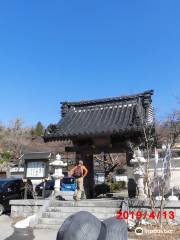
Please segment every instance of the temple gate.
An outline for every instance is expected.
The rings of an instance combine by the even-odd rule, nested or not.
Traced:
[[[138,145],[143,140],[143,126],[153,125],[153,113],[151,104],[152,100],[153,91],[151,90],[139,94],[126,96],[94,100],[75,102],[63,102],[61,108],[61,113],[62,117],[58,124],[50,124],[45,131],[44,138],[45,141],[57,141],[71,140],[74,146],[65,148],[67,152],[76,152],[76,160],[83,160],[89,171],[87,178],[85,180],[85,185],[86,193],[89,198],[93,197],[94,183],[94,155],[104,153],[114,154],[115,153],[124,153],[126,157],[126,164],[131,167],[130,162],[132,158],[132,151],[129,143],[134,143]]]

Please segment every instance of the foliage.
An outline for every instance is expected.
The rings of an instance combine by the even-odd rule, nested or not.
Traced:
[[[113,175],[117,170],[118,169],[123,167],[126,163],[126,158],[124,154],[122,153],[112,153],[106,152],[108,153],[103,152],[99,154],[95,154],[94,157],[95,158],[94,160],[103,168],[105,173],[105,177],[106,181],[111,182],[112,182],[113,176]]]
[[[24,127],[23,126],[23,121],[20,119],[16,119],[15,121],[11,123],[10,128],[9,126],[6,130],[6,134],[4,138],[4,146],[12,152],[12,157],[15,159],[19,159],[20,157],[23,153],[24,148],[30,143],[30,138],[29,129]]]
[[[123,181],[118,181],[120,182],[115,182],[111,183],[110,187],[111,191],[112,192],[116,192],[120,191],[120,190],[125,188],[125,182]]]
[[[42,136],[44,132],[44,126],[43,125],[40,121],[36,124],[35,128],[32,129],[31,132],[32,130],[31,134],[34,136]]]
[[[169,115],[164,122],[158,122],[156,125],[157,140],[160,147],[163,145],[161,144],[168,144],[168,142],[172,146],[179,140],[180,134],[180,110],[176,110]]]
[[[105,194],[110,192],[110,186],[108,184],[102,183],[104,184],[99,184],[95,186],[95,195],[97,196],[101,194]]]
[[[121,168],[119,169],[117,169],[116,173],[117,175],[124,174],[125,174],[126,170],[127,169]]]
[[[11,158],[11,153],[8,151],[4,151],[0,153],[0,164],[7,164]]]
[[[0,123],[0,153],[7,152],[9,151],[11,155],[9,160],[12,160],[18,163],[19,162],[19,158],[26,152],[41,151],[56,152],[61,151],[61,153],[64,153],[65,143],[63,142],[53,142],[45,143],[42,137],[42,130],[42,124],[37,124],[37,134],[40,134],[40,136],[36,136],[32,134],[34,134],[34,128],[30,127],[25,127],[23,122],[21,119],[17,118],[9,124],[8,125],[4,125]],[[1,161],[5,162],[1,157]],[[43,126],[43,130],[44,132],[44,128]],[[72,143],[68,143],[69,145]],[[5,159],[9,159],[7,158],[5,157]]]
[[[144,155],[147,161],[146,166],[144,173],[144,177],[145,183],[147,187],[149,200],[151,205],[151,209],[155,209],[156,201],[154,196],[153,195],[154,187],[157,180],[151,176],[149,171],[150,167],[149,165],[150,161],[153,157],[154,147],[158,147],[162,146],[162,144],[168,145],[172,148],[174,145],[178,140],[180,136],[180,111],[175,111],[170,115],[168,117],[165,121],[160,123],[161,124],[156,123],[156,137],[154,137],[154,124],[148,126],[143,120],[144,119],[143,114],[139,109],[138,112],[140,123],[143,129],[143,135],[142,144],[138,146],[133,146],[133,144],[130,144],[134,152],[135,149],[140,148],[144,150]],[[159,209],[161,213],[163,212],[164,204],[164,198],[166,187],[165,182],[162,176],[161,175],[159,182],[159,193],[161,197],[162,195],[161,199]],[[162,224],[162,217],[160,217],[159,222],[161,226]]]

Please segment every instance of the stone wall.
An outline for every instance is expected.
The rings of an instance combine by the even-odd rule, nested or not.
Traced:
[[[42,209],[43,205],[49,200],[33,200],[29,199],[31,200],[12,200],[10,201],[11,209],[11,217],[14,218],[25,218],[34,214],[38,212]]]

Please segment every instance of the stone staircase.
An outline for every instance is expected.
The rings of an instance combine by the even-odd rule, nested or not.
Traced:
[[[87,211],[91,213],[101,220],[103,220],[107,218],[115,216],[116,212],[120,209],[121,202],[120,200],[102,199],[100,200],[86,200],[75,202],[77,201],[51,201],[50,205],[47,208],[43,213],[41,218],[39,219],[38,223],[35,227],[35,228],[48,229],[59,229],[59,228],[66,218],[72,214],[81,211]]]

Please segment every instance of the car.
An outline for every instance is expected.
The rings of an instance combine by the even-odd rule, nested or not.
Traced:
[[[68,176],[64,177],[61,181],[61,191],[75,191],[77,187],[76,182],[74,177],[71,177]]]
[[[76,187],[76,182],[74,177],[69,177],[65,176],[67,177],[63,177],[63,179],[61,179],[61,181],[60,185],[62,185],[58,188],[62,191],[75,191],[77,186]],[[52,179],[50,180],[46,180],[45,183],[45,197],[48,197],[54,189],[55,181],[56,180]],[[44,182],[42,182],[36,186],[35,190],[38,196],[42,196],[43,192]]]
[[[1,215],[5,212],[6,212],[10,211],[11,207],[9,203],[11,199],[12,200],[17,199],[22,199],[24,196],[24,190],[25,190],[23,181],[21,180],[23,179],[13,179],[3,178],[5,179],[0,179],[0,215]]]
[[[54,189],[55,180],[53,179],[45,181],[45,197],[49,195]],[[35,190],[38,196],[42,196],[44,184],[44,182],[42,182],[36,186]]]

